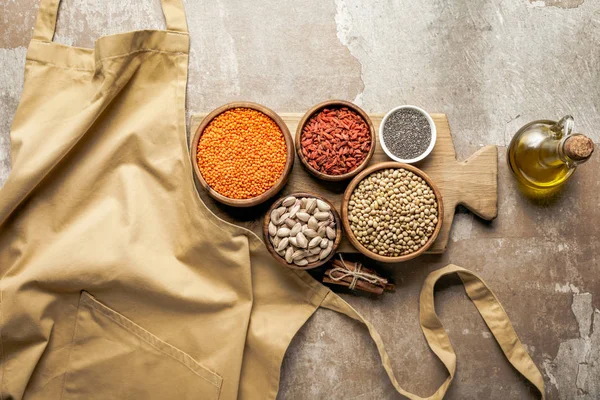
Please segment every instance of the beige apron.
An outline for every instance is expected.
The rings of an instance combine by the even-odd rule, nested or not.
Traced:
[[[91,50],[52,43],[59,0],[42,0],[33,38],[28,50],[23,94],[12,128],[12,173],[0,193],[0,398],[79,399],[275,399],[278,390],[281,361],[293,336],[320,305],[345,314],[366,324],[378,347],[386,371],[399,392],[412,399],[421,398],[404,391],[395,380],[379,334],[354,309],[306,273],[290,271],[275,264],[260,239],[248,231],[221,221],[206,209],[195,191],[186,143],[185,108],[189,38],[181,0],[162,0],[168,31],[140,31],[102,37]],[[455,373],[456,359],[448,337],[434,311],[433,287],[440,276],[456,272],[512,365],[543,393],[543,378],[518,339],[502,307],[484,283],[475,274],[453,265],[429,275],[421,295],[421,323],[427,342],[449,371],[449,377],[430,399],[442,399]]]

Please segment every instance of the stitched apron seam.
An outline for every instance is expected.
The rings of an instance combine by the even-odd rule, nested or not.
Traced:
[[[65,45],[56,42],[52,42],[42,41],[35,39],[30,40],[40,45],[49,46],[59,46],[64,49],[84,51],[89,53],[87,54],[94,54],[97,50],[94,48],[89,48],[73,46]],[[153,51],[169,53],[178,54],[187,54],[187,53],[179,51],[162,50],[158,49],[148,48],[140,48],[127,53],[118,54],[114,56],[106,56],[109,57],[113,57],[124,56],[136,53],[142,51]],[[183,36],[189,36],[189,34],[178,33]],[[133,31],[132,33],[143,32],[147,32],[145,31]],[[162,31],[156,31],[159,32],[164,32]]]
[[[185,127],[185,111],[187,83],[187,74],[186,79],[184,86],[182,99],[180,99],[180,88],[179,88],[181,76],[181,70],[178,64],[177,73],[177,83],[175,92],[176,98],[182,100],[184,110],[183,117],[183,124],[180,118],[177,118],[177,124],[176,128],[180,132],[183,125],[183,129],[184,136],[188,136]],[[210,369],[210,372],[216,375],[220,378],[220,385],[215,385],[217,388],[217,399],[221,398],[220,397],[223,386],[223,378],[218,374]],[[187,57],[188,53],[179,52],[176,57],[179,62],[181,57]],[[186,151],[185,153],[186,146],[184,146],[182,150],[183,150],[183,157],[186,158]],[[195,187],[192,180],[192,188],[195,189]],[[186,71],[187,69],[187,61],[186,63]]]
[[[72,67],[60,65],[49,62],[39,60],[35,59],[27,58],[26,60],[29,62],[34,62],[43,65],[53,66],[54,67],[67,70],[74,70],[88,72],[94,72],[94,69],[80,68],[76,67]]]
[[[106,60],[111,60],[128,56],[140,53],[149,53],[166,54],[185,55],[189,53],[174,51],[170,51],[151,49],[140,49],[128,53],[111,56],[103,57],[98,60],[98,64],[102,64]],[[78,67],[73,67],[55,64],[50,62],[38,60],[37,59],[27,58],[27,61],[35,62],[44,65],[48,65],[63,69],[85,71],[94,73],[95,69],[82,68]]]
[[[76,312],[74,324],[73,333],[70,345],[69,352],[67,359],[67,363],[65,369],[65,373],[64,375],[62,388],[60,398],[62,399],[64,395],[65,386],[66,386],[67,377],[70,365],[72,352],[76,335],[81,304],[82,299],[80,294]]]
[[[109,38],[125,35],[141,34],[145,33],[150,34],[157,34],[166,33],[181,36],[190,36],[189,32],[183,32],[165,29],[166,30],[154,29],[143,29],[139,30],[127,31],[108,35],[104,35],[97,38],[95,42]],[[35,42],[40,44],[49,45],[57,45],[66,48],[76,49],[89,51],[93,51],[95,48],[72,46],[56,42],[52,40],[43,40],[36,38],[32,38],[29,42]]]
[[[177,55],[188,54],[188,53],[180,51],[156,50],[158,49],[139,49],[134,51],[123,54],[120,54],[112,56],[103,57],[98,60],[101,62],[105,60],[109,60],[123,57],[127,57],[127,56],[145,52],[164,54],[173,54]]]

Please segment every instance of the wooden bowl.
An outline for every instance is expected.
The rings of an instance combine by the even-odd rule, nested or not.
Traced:
[[[368,114],[359,107],[350,102],[342,100],[331,100],[319,103],[306,112],[299,122],[297,127],[295,139],[296,153],[304,166],[313,176],[326,181],[342,181],[347,180],[355,176],[367,166],[375,151],[376,143],[376,134],[374,126]],[[340,175],[331,175],[325,174],[317,170],[310,166],[302,152],[301,143],[301,137],[304,127],[311,117],[325,108],[340,108],[346,107],[352,110],[361,116],[368,126],[371,138],[371,146],[370,150],[362,164],[350,172]]]
[[[342,237],[341,219],[334,205],[330,201],[323,197],[314,193],[302,192],[297,192],[282,197],[275,201],[265,216],[263,226],[263,237],[268,251],[279,263],[289,268],[295,269],[306,270],[317,268],[325,264],[335,255],[341,241]],[[284,199],[291,196],[293,196],[297,198],[308,197],[320,199],[330,205],[332,214],[333,214],[336,225],[336,238],[333,245],[333,248],[329,256],[322,260],[311,263],[301,267],[294,264],[290,264],[276,252],[274,247],[269,238],[268,228],[271,212],[275,209],[281,206]]]
[[[368,257],[381,262],[388,263],[393,263],[407,261],[416,257],[424,253],[433,243],[436,239],[441,229],[443,221],[443,203],[441,193],[430,177],[421,170],[411,165],[395,162],[383,162],[370,167],[363,171],[350,182],[344,194],[342,206],[342,221],[346,235],[354,247],[360,252]],[[390,168],[396,169],[401,168],[410,171],[424,179],[432,189],[436,198],[438,209],[438,222],[431,237],[428,239],[427,243],[416,251],[408,254],[396,257],[389,257],[380,255],[368,249],[359,242],[351,229],[348,217],[348,205],[351,196],[354,190],[360,182],[374,172]]]
[[[194,168],[195,174],[201,185],[212,198],[224,204],[234,207],[251,207],[262,203],[269,199],[279,192],[287,182],[294,163],[294,146],[292,137],[287,126],[278,114],[266,107],[256,103],[248,102],[232,102],[219,107],[206,116],[202,121],[196,131],[193,139],[190,151],[191,160]],[[197,151],[199,142],[205,129],[213,119],[224,112],[236,108],[247,108],[256,110],[265,114],[273,120],[278,126],[283,134],[287,149],[286,162],[283,173],[278,180],[270,189],[258,196],[248,199],[235,199],[224,196],[211,188],[202,176],[197,160]]]

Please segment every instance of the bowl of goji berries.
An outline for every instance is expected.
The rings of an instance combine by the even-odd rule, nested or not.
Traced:
[[[340,100],[330,100],[318,104],[312,108],[303,116],[298,125],[295,142],[297,155],[308,171],[317,178],[328,181],[340,181],[347,180],[355,176],[367,166],[375,151],[375,130],[372,122],[367,113],[351,102]]]
[[[287,126],[280,116],[268,108],[259,104],[248,102],[234,102],[223,105],[210,113],[202,120],[193,138],[190,154],[196,177],[202,186],[212,198],[224,204],[234,207],[250,207],[265,202],[281,190],[286,183],[294,163],[294,146],[292,137]]]

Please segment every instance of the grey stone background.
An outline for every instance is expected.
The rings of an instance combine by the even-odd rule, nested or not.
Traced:
[[[500,146],[499,218],[487,224],[461,209],[455,221],[448,252],[442,256],[426,256],[409,263],[379,268],[396,279],[398,290],[379,299],[343,296],[376,325],[386,342],[399,380],[406,388],[423,396],[431,394],[446,376],[442,366],[429,352],[418,325],[418,292],[427,273],[451,262],[478,272],[495,291],[508,312],[518,333],[544,374],[549,399],[600,399],[600,268],[599,155],[580,168],[561,193],[549,201],[534,202],[521,195],[505,164],[505,147],[517,128],[534,119],[557,119],[568,113],[575,117],[578,130],[600,141],[600,1],[596,0],[373,0],[277,0],[255,1],[232,0],[186,1],[192,40],[188,94],[188,114],[208,111],[225,102],[240,99],[256,101],[279,111],[304,111],[317,102],[332,98],[351,99],[369,111],[381,112],[405,103],[448,114],[459,158],[464,158],[486,143]],[[376,353],[363,327],[328,311],[319,311],[297,335],[283,363],[280,399],[398,399],[379,364]],[[458,373],[447,399],[535,399],[534,393],[505,360],[477,312],[453,280],[442,283],[436,305],[458,354]],[[91,47],[98,36],[135,29],[165,28],[158,0],[64,0],[55,40],[70,45]],[[2,0],[0,9],[0,186],[10,173],[9,132],[22,87],[24,60],[39,0]]]

